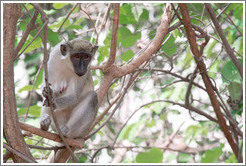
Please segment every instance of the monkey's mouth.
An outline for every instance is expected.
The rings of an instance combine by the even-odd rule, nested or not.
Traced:
[[[80,77],[86,74],[87,71],[80,71],[78,72],[74,72]]]

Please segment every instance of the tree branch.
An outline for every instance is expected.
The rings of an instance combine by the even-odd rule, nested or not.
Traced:
[[[29,158],[25,155],[19,151],[12,148],[7,144],[5,143],[3,143],[3,147],[7,150],[14,154],[18,156],[24,160],[29,163],[38,163],[36,161],[30,158]]]
[[[218,119],[218,122],[224,134],[232,149],[234,153],[237,157],[238,159],[238,152],[237,147],[233,139],[225,120],[223,115],[220,109],[220,105],[214,92],[213,87],[211,81],[208,76],[206,69],[206,66],[202,59],[202,55],[200,51],[198,49],[196,41],[195,32],[193,31],[189,15],[188,9],[186,4],[182,4],[180,3],[179,5],[183,20],[182,20],[186,31],[187,37],[189,41],[192,53],[193,53],[194,57],[199,69],[203,80],[206,87],[206,89],[215,112]]]
[[[233,62],[237,68],[239,72],[242,79],[243,79],[243,68],[240,62],[236,57],[233,51],[233,50],[229,44],[227,40],[219,23],[219,22],[216,17],[211,6],[211,4],[209,4],[205,3],[206,9],[207,7],[208,13],[209,13],[214,25],[215,25],[215,27],[222,41],[224,46],[225,46],[227,52]]]
[[[47,131],[45,131],[41,129],[37,128],[22,122],[19,122],[20,128],[23,130],[28,131],[34,134],[50,140],[57,142],[62,143],[62,139],[60,138],[59,134],[51,133]],[[84,144],[84,140],[82,139],[77,139],[65,138],[67,143],[71,146],[79,148],[83,148]]]
[[[39,12],[36,10],[35,10],[30,22],[28,23],[24,33],[23,33],[22,37],[17,46],[15,49],[14,54],[16,58],[15,59],[18,57],[17,55],[20,50],[24,44],[31,30],[33,30],[35,27],[35,23]]]
[[[116,3],[118,4],[113,4],[114,8],[113,25],[112,30],[112,34],[110,54],[109,58],[103,70],[104,74],[105,73],[109,72],[111,66],[114,64],[115,60],[116,53],[117,41],[118,32],[119,20],[119,16],[120,4]]]
[[[154,54],[159,50],[165,36],[168,32],[168,30],[170,23],[172,10],[171,9],[171,5],[167,2],[166,7],[164,13],[163,13],[160,25],[158,26],[156,35],[152,42],[148,47],[148,48],[144,50],[140,56],[128,64],[124,66],[120,67],[115,65],[111,65],[110,69],[107,70],[107,72],[104,72],[104,76],[101,84],[99,88],[97,93],[98,95],[99,105],[101,105],[104,97],[106,94],[111,85],[111,82],[116,78],[121,77],[134,71],[142,64],[146,61]]]
[[[15,92],[14,79],[14,62],[15,58],[14,51],[15,40],[17,19],[21,16],[21,8],[20,4],[14,3],[4,3],[3,6],[3,64],[3,120],[3,126],[4,136],[8,144],[16,150],[21,152],[29,158],[35,160],[31,154],[29,149],[26,145],[18,124],[18,118],[16,108]],[[20,163],[26,162],[24,159],[15,154],[13,156],[13,161]]]
[[[46,22],[48,22],[48,17],[42,9],[38,4],[32,4],[35,8],[36,9],[41,13],[41,17],[43,24],[44,22],[43,28],[44,26],[44,44],[43,42],[44,48],[44,65],[45,79],[46,87],[49,87],[48,76],[48,69],[47,64],[49,57],[47,49],[47,42],[46,44],[47,38],[47,24],[45,25]],[[63,144],[64,144],[71,155],[73,162],[78,162],[78,160],[74,154],[72,150],[69,146],[64,137],[62,133],[57,120],[54,112],[55,108],[54,102],[49,104],[50,108],[50,111],[56,128],[58,132],[60,137],[61,137]],[[51,98],[52,98],[52,94],[50,90],[50,88],[48,88],[48,102],[52,101]]]

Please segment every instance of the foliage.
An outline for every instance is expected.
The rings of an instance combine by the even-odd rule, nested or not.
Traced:
[[[117,112],[104,128],[91,138],[90,143],[86,142],[86,150],[78,154],[80,163],[88,162],[95,151],[104,145],[108,145],[116,138],[115,151],[110,149],[97,153],[96,162],[111,162],[118,154],[117,150],[121,148],[126,150],[121,153],[124,159],[118,162],[156,163],[169,162],[186,163],[190,162],[205,163],[223,162],[232,163],[237,161],[235,156],[230,149],[226,148],[228,143],[224,137],[218,124],[193,111],[177,104],[185,104],[186,94],[191,76],[197,66],[190,48],[184,28],[180,26],[166,36],[159,51],[153,55],[145,67],[149,70],[143,70],[126,96]],[[242,96],[243,88],[243,82],[236,67],[228,55],[224,47],[210,23],[209,15],[204,8],[204,4],[196,3],[189,3],[188,8],[192,19],[192,23],[208,31],[211,37],[204,50],[203,58],[212,81],[225,103],[233,117],[241,129],[243,128],[243,120],[242,116],[243,106]],[[155,37],[165,4],[155,3],[125,3],[120,6],[120,11],[116,58],[115,63],[120,66],[130,63],[133,59],[138,57],[144,47]],[[42,103],[40,86],[43,79],[43,70],[38,74],[39,67],[43,59],[42,51],[42,41],[39,36],[15,62],[15,76],[17,111],[20,121],[24,121],[28,105],[28,101],[30,94],[32,98],[26,122],[38,127],[39,116]],[[93,31],[84,32],[87,30],[93,28],[99,14],[102,19],[108,4],[81,4],[81,8],[85,9],[93,19],[91,21],[77,6],[68,19],[65,18],[74,5],[65,3],[49,3],[41,5],[45,12],[49,17],[47,41],[50,49],[64,39],[69,40],[74,38],[78,35],[84,39],[93,41],[97,38]],[[239,3],[231,4],[225,11],[228,15],[222,13],[218,18],[228,41],[233,48],[238,59],[243,64],[243,31],[243,5]],[[92,66],[103,66],[108,59],[111,45],[113,10],[111,10],[108,21],[99,36],[99,48]],[[194,107],[212,116],[216,117],[207,93],[199,87],[193,84],[189,98],[190,104]],[[22,5],[23,16],[18,20],[16,40],[17,44],[31,19]],[[126,83],[126,77],[114,80],[106,98],[111,102],[120,91],[121,85]],[[55,144],[37,136],[25,137],[27,144],[43,146],[51,146]],[[103,75],[100,70],[92,70],[96,90],[100,85]],[[51,151],[32,149],[31,151],[34,157],[47,156]],[[220,13],[228,4],[211,4],[216,14]],[[37,34],[37,30],[32,30],[21,50],[22,51]],[[206,89],[199,73],[193,81]],[[107,101],[99,109],[99,116],[107,107]],[[43,26],[40,13],[37,20],[39,29]],[[29,4],[25,4],[30,13],[34,14],[34,8]],[[133,116],[130,121],[126,123],[126,119],[136,110],[141,107]],[[171,26],[180,21],[176,15],[171,22]],[[197,37],[197,44],[204,42],[203,38]],[[166,72],[156,71],[151,69],[162,69]],[[20,69],[24,71],[23,76],[19,73]],[[115,138],[116,133],[120,131],[119,137]],[[61,34],[56,33],[61,26]],[[153,102],[156,100],[169,100],[160,102]],[[127,126],[120,130],[125,122]],[[169,139],[169,143],[166,147],[165,144]],[[178,4],[173,4],[176,9]],[[99,19],[98,27],[102,20]],[[102,121],[106,120],[107,114]],[[231,24],[231,19],[235,25]],[[178,8],[177,12],[181,15]]]

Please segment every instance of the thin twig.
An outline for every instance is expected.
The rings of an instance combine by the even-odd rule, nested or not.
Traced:
[[[61,29],[68,18],[77,6],[78,4],[77,2],[70,11],[62,23],[57,32],[60,34]]]
[[[224,11],[223,13],[226,15],[229,20],[232,25],[233,23],[233,25],[237,30],[240,34],[240,36],[243,36],[242,32],[239,30],[238,26],[236,26],[234,22],[230,16]],[[221,9],[222,8],[218,5],[220,4],[215,3],[216,6]]]
[[[47,49],[47,26],[46,26],[48,22],[48,18],[47,16],[42,9],[38,4],[33,4],[34,7],[39,10],[41,14],[41,18],[45,26],[44,31],[44,44],[43,42],[44,48],[44,60],[43,58],[44,63],[45,81],[46,87],[50,87],[49,86],[48,77],[48,69],[47,64],[49,57]],[[73,162],[78,162],[78,160],[69,146],[64,137],[61,131],[57,120],[54,112],[55,108],[55,107],[54,103],[51,103],[52,99],[52,94],[50,90],[50,88],[46,88],[48,89],[48,102],[50,102],[49,107],[50,105],[50,110],[54,123],[59,134],[64,144],[71,155]]]
[[[38,36],[39,34],[40,36],[40,34],[47,25],[48,23],[48,21],[44,22],[43,26],[41,28],[37,33],[35,36],[29,43],[22,51],[21,53],[16,56],[15,61],[21,54],[25,53],[24,52],[32,43]]]
[[[24,33],[23,33],[22,37],[14,51],[14,55],[16,60],[18,56],[17,57],[18,53],[24,44],[28,36],[32,29],[33,30],[35,27],[35,23],[39,12],[36,10],[35,10],[33,15],[29,23],[28,23]]]
[[[29,148],[43,150],[54,150],[63,149],[66,147],[64,146],[59,147],[57,146],[52,147],[48,147],[33,145],[29,145],[28,143]]]
[[[102,21],[98,31],[98,35],[99,36],[103,27],[105,27],[105,25],[107,21],[110,11],[110,10],[112,6],[111,2],[110,5],[109,3],[106,11],[103,17],[103,21]],[[98,37],[97,38],[95,43],[98,44]]]
[[[128,89],[130,85],[130,80],[128,83],[124,88],[121,96],[117,104],[114,108],[111,113],[103,123],[94,131],[84,138],[84,140],[86,140],[92,136],[96,133],[104,126],[105,126],[112,117],[116,111],[119,107],[123,100],[125,95],[126,94]]]
[[[224,46],[225,46],[226,50],[232,61],[234,63],[238,70],[242,79],[243,79],[243,69],[242,65],[238,59],[236,57],[233,50],[229,44],[227,40],[219,23],[219,22],[216,17],[211,6],[211,4],[207,4],[207,2],[205,5],[211,18],[216,29],[219,34],[220,37],[222,41]]]
[[[92,20],[92,19],[88,13],[84,10],[82,9],[81,5],[79,5],[79,9],[85,13],[89,18],[89,19],[93,25],[96,35],[97,33],[97,37],[98,39],[98,35],[95,24],[94,23]]]
[[[32,98],[32,94],[34,93],[34,88],[36,84],[38,76],[39,76],[40,72],[43,67],[43,60],[36,75],[34,79],[32,89],[30,93],[29,100],[28,98],[27,110],[25,114],[24,121],[25,122],[29,112],[31,102]]]

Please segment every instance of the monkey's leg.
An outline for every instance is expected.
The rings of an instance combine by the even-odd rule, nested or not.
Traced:
[[[96,92],[92,91],[91,90],[72,111],[70,118],[66,124],[63,129],[66,129],[65,136],[72,138],[81,138],[85,136],[90,128],[95,119],[97,112],[98,107],[97,104],[97,96]]]

